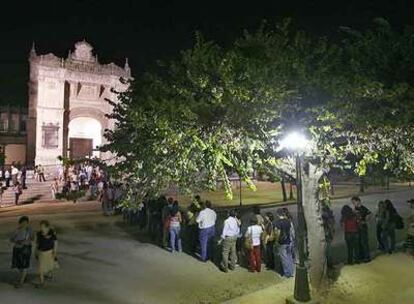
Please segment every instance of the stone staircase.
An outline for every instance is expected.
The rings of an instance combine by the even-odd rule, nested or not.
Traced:
[[[19,204],[28,204],[38,202],[43,202],[52,200],[51,188],[52,180],[50,179],[45,182],[39,182],[32,179],[28,179],[26,185],[28,189],[23,189],[23,193],[21,195],[19,199]],[[7,206],[14,205],[14,194],[13,187],[10,187],[4,191],[3,195],[2,206]]]

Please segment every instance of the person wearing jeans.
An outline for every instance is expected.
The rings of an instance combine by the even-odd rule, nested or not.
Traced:
[[[180,252],[182,251],[182,245],[180,233],[182,218],[181,214],[179,210],[178,203],[177,201],[174,201],[170,212],[169,226],[169,230],[170,242],[171,252],[177,251]]]
[[[215,236],[215,224],[217,217],[217,215],[214,210],[211,209],[211,201],[207,201],[201,204],[201,209],[202,209],[197,217],[196,222],[198,223],[200,231],[199,237],[201,250],[201,256],[200,258],[202,262],[206,262],[208,260],[209,256],[208,250],[211,244],[211,242]]]
[[[355,212],[358,224],[358,235],[359,257],[360,262],[371,262],[369,243],[368,228],[368,222],[370,221],[372,214],[370,210],[363,205],[362,206],[361,199],[356,196],[351,198],[351,201],[354,207],[354,212]]]
[[[293,256],[291,248],[291,221],[287,218],[283,209],[278,209],[277,212],[278,219],[275,222],[274,226],[276,231],[276,235],[278,235],[278,254],[282,264],[283,276],[288,278],[293,277],[294,273],[294,263]]]

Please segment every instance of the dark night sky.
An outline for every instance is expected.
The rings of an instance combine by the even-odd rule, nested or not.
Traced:
[[[125,57],[129,57],[134,75],[138,75],[157,60],[175,57],[180,49],[190,47],[193,41],[194,31],[199,30],[209,39],[213,39],[222,44],[230,42],[241,33],[242,29],[256,29],[260,24],[261,20],[266,19],[271,22],[280,20],[284,17],[292,17],[302,28],[320,34],[329,34],[336,31],[340,24],[360,28],[370,23],[373,18],[380,16],[387,18],[393,25],[400,26],[414,23],[410,0],[283,0],[264,1],[258,0],[243,1],[223,0],[219,1],[209,0],[177,1],[171,0],[137,0],[133,1],[119,0],[88,0],[22,1],[14,0],[2,5],[0,19],[1,46],[0,51],[0,104],[26,104],[26,99],[28,71],[27,56],[33,40],[39,53],[51,52],[64,57],[75,42],[84,38],[93,45],[101,62],[113,61],[122,65]]]

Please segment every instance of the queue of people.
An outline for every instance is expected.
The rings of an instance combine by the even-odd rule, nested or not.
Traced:
[[[35,286],[39,288],[45,286],[46,280],[53,280],[54,272],[58,266],[57,257],[57,237],[55,229],[53,229],[48,221],[44,220],[40,222],[38,232],[34,233],[27,216],[21,216],[18,222],[18,227],[10,238],[10,242],[13,244],[12,261],[12,268],[19,270],[19,277],[14,286],[20,289],[27,280],[28,272],[30,268],[32,257],[34,255],[37,262],[37,269],[38,281]]]

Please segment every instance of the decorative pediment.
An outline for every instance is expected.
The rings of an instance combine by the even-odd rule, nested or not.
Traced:
[[[71,59],[80,61],[91,62],[95,62],[95,58],[92,53],[93,47],[88,43],[84,40],[76,43],[74,52],[71,55]]]

